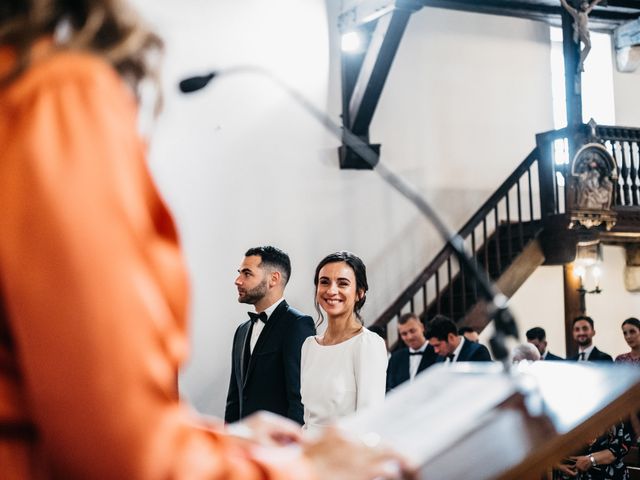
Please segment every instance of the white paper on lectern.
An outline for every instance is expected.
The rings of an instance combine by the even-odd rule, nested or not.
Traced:
[[[338,424],[344,429],[364,438],[379,436],[381,440],[420,465],[425,465],[475,430],[484,428],[494,421],[497,407],[515,396],[522,397],[529,416],[545,418],[553,430],[550,439],[569,432],[610,403],[613,399],[640,385],[640,369],[616,364],[607,364],[539,361],[527,364],[523,363],[506,372],[501,364],[484,362],[472,363],[438,364],[421,373],[413,382],[401,386],[391,392],[384,403],[342,419]],[[504,438],[496,438],[494,443],[509,442]],[[487,451],[495,449],[496,445],[484,445]],[[479,446],[477,454],[482,455],[483,446]]]

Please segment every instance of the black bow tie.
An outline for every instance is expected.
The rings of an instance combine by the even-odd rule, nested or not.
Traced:
[[[258,314],[259,313],[248,312],[248,314],[252,323],[254,324],[259,320],[266,324],[267,321],[267,316],[266,312],[262,312]]]
[[[450,354],[446,356],[448,357],[446,358],[448,358],[450,362],[453,362],[455,357],[455,355],[454,354]]]
[[[421,356],[425,353],[422,351],[411,352],[410,350],[409,355],[411,356],[415,355],[419,355]]]

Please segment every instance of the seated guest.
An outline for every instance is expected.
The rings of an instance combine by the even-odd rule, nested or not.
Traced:
[[[407,381],[413,381],[416,375],[426,369],[437,361],[437,355],[427,341],[424,334],[425,329],[423,324],[415,314],[411,313],[406,313],[399,318],[398,325],[398,329],[399,337],[407,346],[396,351],[392,354],[387,371],[387,380],[386,387],[388,391]]]
[[[622,329],[624,338],[631,350],[630,352],[618,355],[615,359],[615,363],[624,363],[640,365],[640,320],[631,316],[622,323]],[[640,446],[640,411],[630,414],[629,429]]]
[[[631,349],[631,351],[617,356],[614,362],[640,364],[640,320],[631,316],[622,323],[622,329],[625,341]]]
[[[563,358],[556,355],[548,351],[547,346],[546,333],[544,329],[540,327],[533,327],[526,332],[526,337],[528,342],[533,345],[537,348],[540,354],[542,360],[564,360]]]
[[[568,359],[575,361],[605,361],[612,362],[613,360],[610,355],[597,349],[593,344],[593,338],[596,333],[594,326],[594,322],[592,318],[587,316],[578,316],[573,320],[572,335],[579,347],[578,354]]]
[[[365,266],[361,259],[349,252],[343,251],[328,255],[317,265],[314,281],[316,288],[316,308],[320,317],[319,326],[323,320],[322,310],[327,314],[328,325],[323,335],[308,337],[302,347],[301,364],[301,393],[304,410],[304,429],[318,432],[332,421],[367,407],[384,402],[387,361],[387,352],[385,343],[380,337],[363,326],[359,313],[365,302],[368,288]]]
[[[458,330],[458,335],[462,335],[463,336],[468,340],[472,342],[477,343],[479,342],[479,334],[476,330],[471,327],[467,326],[463,326],[465,327],[460,327]]]
[[[437,315],[427,324],[426,337],[438,356],[438,362],[491,361],[491,357],[487,348],[483,345],[466,340],[463,336],[459,336],[455,325],[448,317],[441,315]]]
[[[518,363],[523,360],[532,361],[536,361],[541,359],[540,353],[537,348],[533,345],[529,343],[525,343],[517,345],[512,349],[511,356],[513,363]]]
[[[629,480],[629,472],[623,461],[624,456],[628,453],[631,442],[631,436],[623,424],[617,424],[587,445],[578,455],[568,457],[555,467],[553,480]]]

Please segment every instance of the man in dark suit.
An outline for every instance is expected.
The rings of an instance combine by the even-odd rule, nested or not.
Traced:
[[[438,356],[438,362],[491,361],[491,357],[487,348],[483,344],[468,341],[464,337],[459,335],[455,324],[445,316],[441,315],[437,315],[427,324],[426,337]]]
[[[433,364],[437,361],[437,355],[427,341],[424,334],[425,329],[423,324],[415,314],[411,313],[406,313],[399,318],[398,325],[398,333],[400,338],[407,346],[395,351],[390,358],[388,364],[386,386],[387,392],[404,382],[413,380],[417,374],[421,372]]]
[[[250,319],[240,325],[235,332],[232,350],[232,368],[225,412],[225,422],[235,422],[258,410],[266,410],[289,418],[303,424],[303,409],[300,393],[300,366],[301,346],[306,338],[316,334],[313,320],[287,304],[283,297],[285,288],[291,273],[290,260],[286,253],[272,246],[250,248],[246,253],[235,282],[239,302],[254,305],[255,313],[249,312]]]
[[[526,332],[527,341],[536,347],[540,353],[540,360],[564,360],[563,358],[553,354],[547,350],[546,331],[541,327],[533,327]]]
[[[573,320],[572,329],[573,338],[578,345],[578,354],[568,359],[578,361],[601,361],[612,362],[613,360],[610,355],[597,349],[593,344],[593,338],[596,333],[594,326],[594,322],[592,318],[587,316],[578,316]]]
[[[480,342],[479,341],[479,334],[473,327],[467,326],[463,326],[458,329],[458,335],[464,336],[466,340],[476,343]]]

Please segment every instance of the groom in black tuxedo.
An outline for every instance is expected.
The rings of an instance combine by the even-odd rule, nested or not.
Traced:
[[[289,418],[303,424],[303,409],[300,393],[300,366],[301,346],[307,337],[315,335],[315,328],[313,320],[287,304],[283,297],[285,287],[292,271],[288,255],[281,250],[271,246],[250,248],[246,253],[235,282],[239,302],[254,305],[255,313],[249,312],[249,319],[238,327],[234,336],[232,351],[232,368],[225,412],[225,422],[235,422],[258,410],[266,410]]]
[[[406,346],[394,352],[388,362],[386,385],[387,392],[401,384],[407,381],[413,381],[415,376],[436,362],[437,356],[432,348],[428,343],[424,334],[425,329],[423,324],[415,314],[411,313],[406,313],[399,318],[398,323],[398,333],[400,338]]]

